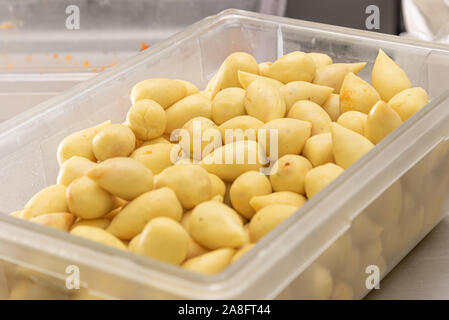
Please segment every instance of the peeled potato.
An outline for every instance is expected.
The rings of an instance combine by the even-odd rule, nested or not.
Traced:
[[[364,135],[366,122],[368,116],[364,113],[357,111],[349,111],[345,112],[339,116],[336,122],[340,125],[357,133],[361,135]]]
[[[78,226],[89,226],[98,228],[102,229],[106,229],[109,225],[111,221],[109,219],[105,218],[99,218],[97,219],[81,219],[75,222],[71,227],[71,229],[72,229]]]
[[[246,95],[244,101],[245,108],[248,115],[252,116],[264,122],[267,122],[271,120],[284,117],[286,111],[286,107],[284,99],[278,87],[269,81],[263,79],[259,79],[252,82],[247,89]]]
[[[112,220],[107,229],[107,231],[123,240],[130,240],[142,231],[147,223],[151,220],[157,217],[167,217],[177,221],[181,220],[183,209],[174,192],[171,189],[163,187],[143,194],[127,204]]]
[[[375,104],[377,102],[380,100],[380,96],[376,90],[368,83],[350,71],[345,77],[342,84],[340,91],[340,105],[341,113],[344,113],[348,111],[359,111],[367,114]]]
[[[211,182],[211,193],[212,197],[219,195],[220,196],[223,198],[225,197],[226,190],[226,186],[224,182],[217,176],[214,174],[209,173],[209,177]]]
[[[190,259],[201,255],[206,253],[210,251],[200,245],[194,240],[190,237],[189,241],[189,245],[187,253],[186,259]]]
[[[330,299],[333,300],[352,300],[354,297],[354,293],[352,287],[348,284],[342,281],[338,280],[337,280],[334,286]]]
[[[331,128],[333,151],[334,158],[337,165],[338,165],[344,169],[346,169],[359,159],[366,153],[371,150],[375,146],[368,139],[361,135],[351,130],[347,129],[336,123],[332,123]]]
[[[323,109],[327,112],[333,122],[337,121],[337,120],[341,113],[340,110],[340,99],[338,94],[336,94],[332,93],[326,101],[321,105]]]
[[[64,212],[68,212],[68,208],[66,198],[66,187],[62,185],[56,184],[45,188],[36,194],[28,201],[24,207],[21,212],[21,218],[25,219],[29,219],[43,214],[51,213]]]
[[[128,249],[130,252],[137,253],[137,246],[140,240],[140,238],[141,234],[138,234],[129,241],[128,245]]]
[[[238,70],[256,74],[259,74],[259,67],[254,57],[247,53],[243,52],[234,52],[227,57],[224,61],[220,67],[214,80],[211,85],[212,99],[220,91],[226,88],[233,87],[241,87],[238,77]]]
[[[161,105],[155,101],[147,99],[143,99],[134,103],[128,112],[126,117],[128,125],[138,139],[145,141],[156,138],[162,135],[166,129],[167,121],[166,113]]]
[[[278,204],[282,204],[294,206],[298,208],[302,206],[306,202],[306,198],[304,196],[294,192],[288,191],[279,191],[281,192],[276,192],[265,195],[254,196],[250,199],[249,203],[252,208],[256,211],[258,211],[263,208],[269,205]]]
[[[246,253],[251,249],[253,248],[255,244],[250,243],[242,247],[236,252],[232,258],[231,263],[233,263],[243,256]]]
[[[400,92],[395,95],[388,101],[388,105],[394,110],[398,113],[402,120],[405,121],[409,118],[428,103],[428,97],[426,92],[422,87],[417,87],[404,90]]]
[[[303,151],[303,155],[312,163],[313,167],[316,167],[330,162],[333,163],[334,161],[333,151],[332,144],[332,138],[330,133],[325,133],[321,134],[318,134],[311,137],[305,143]]]
[[[184,80],[179,80],[177,79],[176,81],[180,82],[185,86],[186,90],[186,96],[188,96],[194,94],[199,93],[199,90],[192,82]]]
[[[179,265],[184,261],[187,255],[189,245],[190,237],[180,224],[174,220],[166,217],[158,217],[151,220],[145,227],[139,237],[138,243],[136,245],[135,252],[161,261]]]
[[[162,136],[156,138],[148,140],[142,143],[138,148],[150,145],[162,143],[165,144],[170,144],[170,140]]]
[[[268,77],[281,81],[283,83],[287,83],[293,81],[306,81],[311,82],[315,74],[316,67],[314,61],[310,56],[303,52],[298,51],[294,51],[281,57],[271,64],[264,73]]]
[[[177,80],[172,79],[160,78],[150,79],[144,80],[136,84],[132,89],[130,97],[133,104],[137,101],[145,99],[149,99],[153,100],[160,105],[165,109],[169,107],[186,96],[188,91],[184,83]]]
[[[253,217],[250,222],[249,228],[250,236],[251,240],[255,242],[259,240],[287,218],[295,212],[298,208],[294,206],[282,204],[275,204],[273,205],[269,205],[259,210]]]
[[[309,199],[329,184],[341,174],[344,170],[340,167],[332,163],[328,163],[323,165],[316,167],[307,172],[305,176],[304,182],[306,194],[308,199]]]
[[[64,212],[62,213],[52,213],[40,215],[30,219],[29,221],[40,224],[46,226],[52,227],[59,230],[65,231],[69,231],[70,227],[72,224],[74,220],[74,216],[73,215],[69,213]]]
[[[280,88],[282,94],[285,100],[287,113],[291,108],[297,101],[304,100],[308,100],[314,102],[319,105],[322,105],[329,97],[334,90],[334,89],[330,87],[313,84],[309,82],[303,81],[295,81],[287,83]]]
[[[366,209],[368,214],[373,221],[385,228],[391,228],[398,223],[399,219],[401,215],[402,205],[402,200],[403,196],[402,187],[400,180],[398,180],[394,183],[386,190]]]
[[[67,201],[70,212],[83,219],[95,219],[103,217],[114,208],[114,200],[113,196],[103,189],[92,180],[85,176],[77,179],[72,182],[67,189]]]
[[[204,158],[203,159],[200,164],[210,173],[217,175],[221,179],[226,182],[230,182],[235,180],[239,176],[245,172],[253,170],[257,171],[262,168],[263,165],[267,163],[264,152],[255,141],[245,141],[241,140],[236,142],[227,144],[215,150]]]
[[[270,180],[274,191],[287,191],[296,192],[300,194],[305,194],[305,190],[304,181],[306,175],[308,171],[312,169],[311,163],[305,158],[301,156],[297,155],[285,155],[279,159],[273,168],[273,172],[270,176]]]
[[[313,52],[309,52],[311,53],[307,53],[307,54],[314,62],[317,69],[333,63],[333,62],[332,58],[328,55],[323,53]]]
[[[385,53],[382,49],[379,49],[379,52],[372,70],[372,74],[371,77],[373,86],[381,96],[382,100],[386,101],[390,100],[393,96],[402,91],[406,89],[411,88],[411,84],[405,72],[389,57]]]
[[[397,259],[397,257],[402,255],[406,251],[405,244],[405,239],[404,235],[403,226],[398,224],[394,224],[387,229],[382,232],[381,237],[383,250],[383,254],[389,261]]]
[[[92,142],[93,151],[95,158],[101,161],[114,157],[125,157],[129,155],[134,149],[136,145],[136,138],[132,130],[126,126],[121,124],[111,124],[99,132],[94,138]]]
[[[231,264],[231,260],[235,253],[235,250],[230,248],[223,248],[208,252],[188,260],[181,266],[186,269],[194,272],[208,275],[215,274],[219,273]]]
[[[295,297],[300,299],[313,300],[325,300],[330,298],[333,292],[334,280],[331,273],[329,269],[325,267],[318,263],[314,263],[300,274],[298,278],[294,281],[295,292]]]
[[[254,117],[247,115],[238,116],[228,120],[220,125],[219,128],[223,141],[226,144],[242,140],[257,140],[257,130],[264,125],[264,122]]]
[[[277,80],[270,78],[262,76],[252,73],[246,72],[239,70],[238,73],[238,78],[241,85],[243,89],[247,89],[250,84],[254,81],[256,80],[263,79],[269,81],[280,88],[284,85],[283,83]]]
[[[346,259],[343,265],[338,270],[334,270],[336,277],[337,277],[345,281],[350,281],[355,278],[357,274],[361,267],[361,256],[359,250],[353,246],[351,246],[346,256]]]
[[[351,228],[349,230],[355,246],[360,246],[374,240],[378,239],[383,230],[383,229],[380,225],[376,224],[373,220],[369,218],[367,214],[361,213],[355,218],[352,222]]]
[[[153,186],[153,174],[148,168],[138,161],[130,158],[120,157],[108,159],[98,164],[87,172],[86,175],[104,189],[110,193],[120,198],[127,200],[131,200],[148,191],[152,190]]]
[[[89,159],[82,157],[78,156],[74,156],[64,162],[61,167],[57,179],[57,183],[63,185],[67,187],[72,181],[82,176],[96,164]]]
[[[350,235],[347,233],[345,233],[332,243],[317,260],[322,264],[332,270],[338,270],[344,267],[349,257],[349,255],[352,249],[352,241]]]
[[[212,114],[211,105],[211,101],[203,95],[199,94],[194,94],[184,98],[165,110],[167,122],[165,133],[169,134],[175,129],[180,128],[187,122],[192,119],[196,117],[204,117],[210,119]]]
[[[266,72],[268,69],[272,64],[272,62],[268,61],[264,62],[263,62],[259,64],[259,69],[260,73],[262,76],[266,76]]]
[[[334,88],[334,93],[339,93],[341,86],[346,75],[350,72],[357,74],[366,64],[364,61],[359,63],[334,63],[317,69],[313,82],[315,84]]]
[[[96,161],[96,159],[92,149],[92,141],[96,134],[105,128],[110,125],[110,121],[106,121],[94,127],[75,132],[67,137],[59,144],[57,152],[57,158],[59,165],[62,165],[65,161],[69,159],[73,156],[78,156],[86,158],[92,161]]]
[[[305,121],[308,121],[312,124],[311,133],[312,136],[318,134],[325,133],[330,131],[330,125],[332,121],[327,113],[317,104],[311,101],[306,100],[302,100],[295,103],[292,107],[288,113],[288,118],[292,118]]]
[[[179,164],[168,168],[167,168],[159,174],[155,184],[155,188],[167,187],[172,189],[185,209],[189,209],[204,201],[208,201],[211,197],[212,187],[210,179],[207,171],[199,165],[191,164]]]
[[[20,218],[21,216],[21,212],[20,210],[18,211],[14,211],[8,214],[10,216],[17,217],[15,218]]]
[[[118,249],[126,250],[126,246],[117,238],[111,234],[102,229],[90,226],[77,226],[70,231],[71,234],[77,236],[90,240],[101,243],[105,245],[114,247]]]
[[[271,193],[272,191],[271,185],[269,179],[264,175],[257,171],[249,171],[239,176],[232,184],[230,190],[230,198],[233,208],[239,213],[245,217],[249,219],[254,215],[255,211],[250,205],[250,200],[255,196],[266,195]]]
[[[244,89],[232,87],[224,89],[217,93],[212,102],[211,108],[212,112],[212,118],[215,123],[219,125],[235,117],[246,114],[246,111],[244,105],[244,100],[246,92]]]
[[[375,104],[368,115],[366,122],[365,129],[365,135],[372,143],[376,144],[378,143],[389,134],[402,124],[401,117],[391,108],[383,101],[379,101],[379,102]]]
[[[247,236],[243,228],[242,222],[237,217],[237,213],[231,208],[221,203],[214,201],[208,201],[200,204],[193,209],[189,223],[189,229],[192,236],[198,243],[208,249],[231,248],[237,248],[243,245],[247,240]]]
[[[208,118],[200,117],[195,117],[184,124],[182,128],[189,136],[183,135],[182,134],[180,144],[184,150],[196,160],[200,160],[212,151],[222,145],[222,139],[220,131],[214,122]]]
[[[168,167],[173,165],[171,158],[171,152],[174,146],[169,143],[158,143],[154,144],[143,146],[135,150],[129,157],[138,161],[144,165],[151,170],[153,174],[158,174]]]
[[[281,157],[287,154],[300,154],[302,151],[305,143],[311,134],[312,125],[308,121],[286,118],[282,118],[269,121],[259,129],[258,134],[259,139],[258,141],[260,146],[265,148],[267,156],[274,159]],[[265,136],[263,139],[261,133],[264,132]]]

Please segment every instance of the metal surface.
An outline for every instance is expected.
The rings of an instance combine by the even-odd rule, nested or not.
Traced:
[[[235,8],[275,15],[284,15],[287,0],[191,0],[187,1],[181,0],[29,0],[25,1],[7,0],[0,0],[0,122],[24,111],[91,77],[95,74],[136,54],[143,49],[165,39],[204,17],[216,14],[224,9]],[[66,8],[75,5],[79,8],[80,28],[75,30],[68,29],[65,24],[69,16],[66,12]]]
[[[380,284],[380,289],[372,291],[365,299],[449,299],[449,217],[446,217],[443,221],[420,242],[384,279]]]

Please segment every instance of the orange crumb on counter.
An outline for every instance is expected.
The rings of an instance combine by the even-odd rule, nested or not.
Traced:
[[[111,67],[117,65],[117,63],[119,62],[115,61],[113,62],[107,66]]]
[[[32,62],[32,56],[31,55],[27,55],[25,58],[28,62]]]
[[[70,62],[72,60],[72,56],[69,54],[65,56],[67,62]]]
[[[59,58],[59,54],[57,53],[55,53],[52,55],[53,59],[58,59]]]
[[[106,67],[105,66],[101,66],[100,69],[102,71],[104,71]]]
[[[86,59],[83,63],[84,68],[85,67],[89,67],[90,66],[90,62],[87,60]]]
[[[9,70],[14,68],[14,65],[13,64],[9,64],[5,66],[4,67],[5,70]]]
[[[1,24],[0,25],[0,30],[8,30],[14,28],[16,28],[16,25],[8,21],[6,22],[5,22]]]
[[[149,45],[144,42],[140,42],[141,48],[140,52],[141,51],[143,51],[147,49],[148,47],[149,49]]]
[[[97,72],[100,70],[97,68],[92,68],[91,71],[93,72]]]

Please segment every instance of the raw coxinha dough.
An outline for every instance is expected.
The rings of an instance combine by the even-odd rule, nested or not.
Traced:
[[[262,239],[286,219],[297,219],[295,212],[368,152],[428,102],[427,92],[419,87],[413,87],[405,72],[380,49],[372,71],[371,83],[357,76],[367,63],[335,63],[325,53],[293,51],[274,61],[257,62],[248,52],[234,52],[226,58],[205,89],[201,91],[190,81],[162,78],[142,80],[131,89],[130,107],[124,123],[112,124],[108,121],[71,134],[60,143],[56,155],[61,168],[56,183],[35,194],[22,209],[11,214],[16,217],[69,232],[74,235],[176,265],[191,271],[208,275],[219,273],[248,253]],[[401,248],[401,223],[404,219],[401,182],[397,182],[389,188],[390,193],[373,204],[368,214],[362,214],[355,218],[349,231],[336,240],[296,281],[302,286],[299,295],[308,298],[343,299],[354,298],[357,286],[355,275],[359,275],[364,264],[384,261]],[[407,235],[424,223],[422,215],[407,221]],[[278,136],[259,135],[259,132],[275,130]],[[267,166],[267,158],[273,165],[264,174],[260,171]],[[248,161],[252,154],[258,154],[254,162]],[[224,162],[230,153],[231,163]],[[230,139],[226,138],[227,132],[232,132]],[[411,209],[410,200],[405,207]],[[243,155],[242,163],[236,160]]]

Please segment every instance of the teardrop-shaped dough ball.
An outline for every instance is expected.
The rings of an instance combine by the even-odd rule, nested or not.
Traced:
[[[398,64],[397,64],[381,49],[379,49],[379,52],[372,70],[372,84],[377,91],[381,95],[382,100],[387,101],[395,95],[400,92],[406,89],[411,88],[411,83],[405,72],[401,68]]]
[[[404,122],[409,118],[428,103],[428,97],[426,92],[423,88],[419,87],[407,89],[399,93],[394,96],[388,101],[388,105],[396,111]]]
[[[383,101],[379,101],[371,110],[367,118],[365,128],[365,135],[372,143],[376,144],[378,143],[395,129],[403,123],[399,115]]]
[[[361,135],[351,130],[347,129],[336,123],[332,123],[331,128],[333,151],[334,157],[336,164],[346,169],[360,158],[375,146],[368,139]]]
[[[255,58],[251,55],[247,53],[243,52],[234,52],[225,59],[210,86],[211,93],[211,97],[214,98],[217,93],[222,90],[226,88],[233,87],[241,87],[238,77],[238,72],[239,70],[259,75],[259,67]]]
[[[348,111],[358,111],[362,112],[366,114],[369,112],[376,102],[380,100],[380,97],[376,90],[367,82],[362,79],[351,72],[349,72],[344,79],[342,86],[340,90],[340,109],[342,114]]]
[[[281,81],[281,82],[286,83],[293,81],[306,81],[311,82],[315,74],[316,67],[314,61],[310,56],[303,52],[296,51],[285,55],[277,60],[270,66],[269,66],[265,72],[265,76]]]
[[[334,93],[339,93],[341,86],[346,75],[350,72],[357,74],[366,64],[364,61],[359,63],[336,63],[324,66],[316,70],[316,73],[312,83],[316,84],[331,87],[335,89]]]

